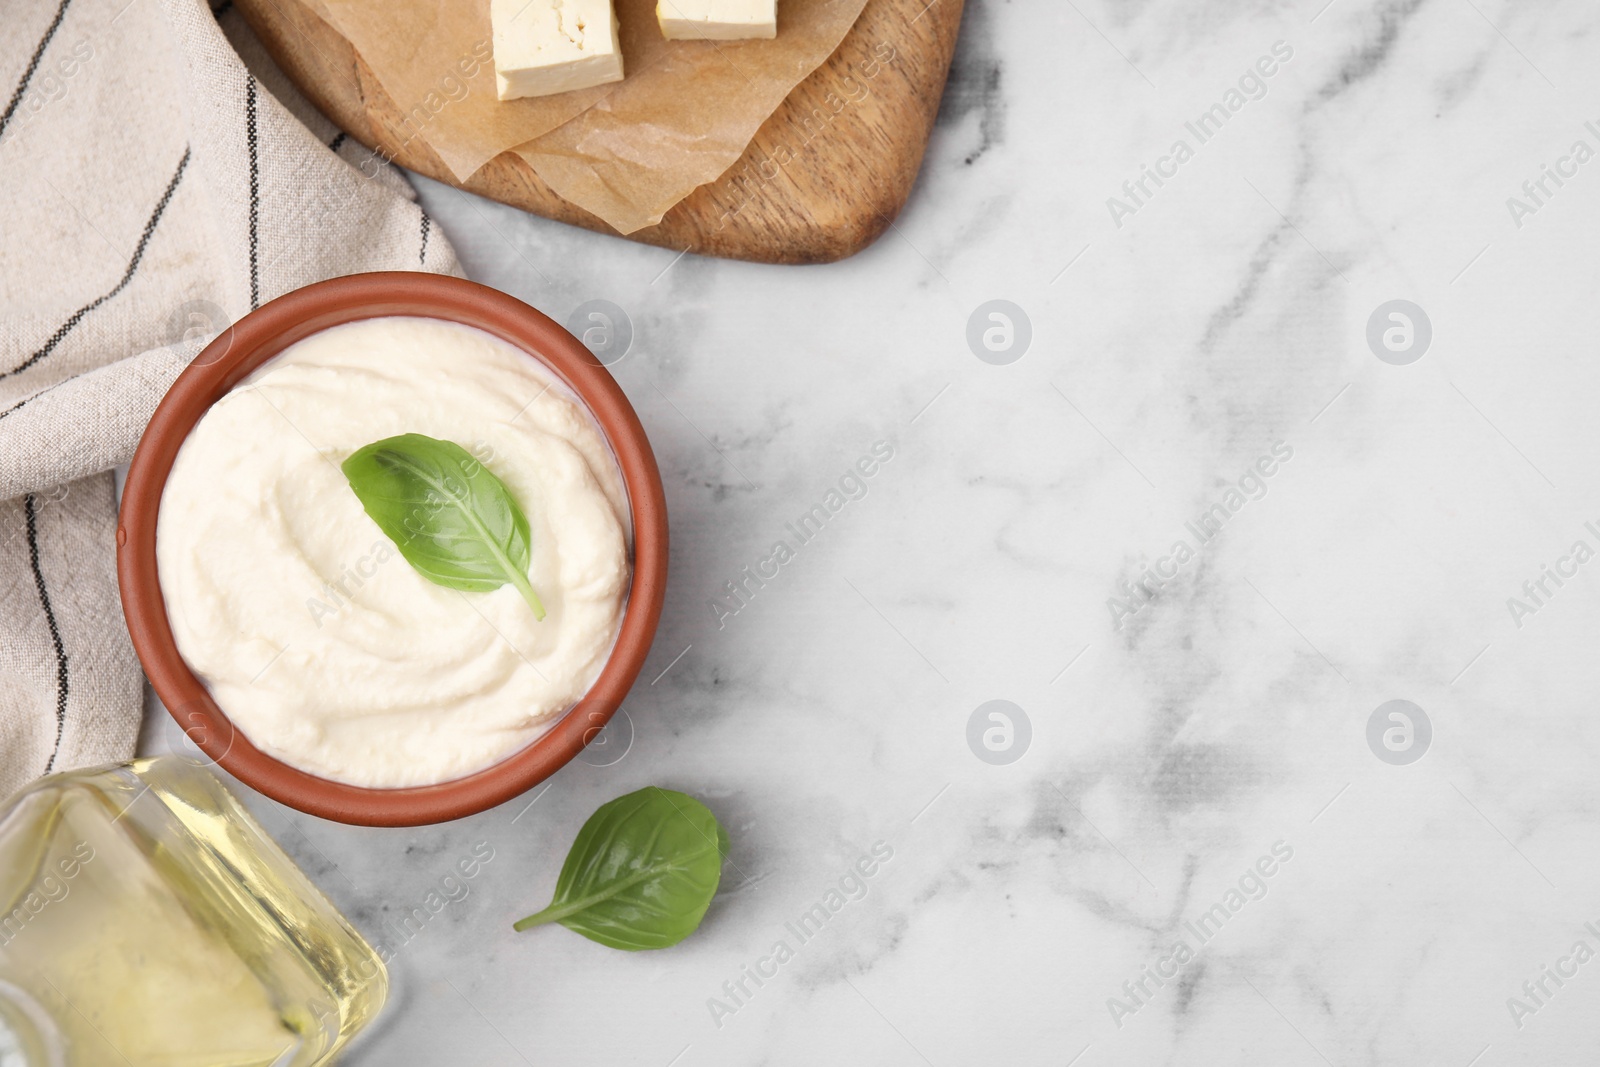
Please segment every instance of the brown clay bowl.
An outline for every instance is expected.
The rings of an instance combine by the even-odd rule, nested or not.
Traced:
[[[666,584],[668,530],[664,494],[655,458],[636,414],[612,376],[578,340],[546,316],[508,295],[469,281],[425,273],[385,272],[334,278],[293,291],[246,315],[207,346],[178,378],[155,412],[129,468],[117,531],[119,587],[133,646],[156,693],[207,757],[259,792],[304,812],[345,823],[378,826],[406,826],[442,822],[480,812],[521,794],[562,767],[596,736],[622,702],[643,665],[659,621]],[[609,441],[620,466],[633,515],[634,554],[631,590],[615,648],[593,687],[547,733],[496,765],[462,778],[430,786],[378,789],[331,781],[297,769],[259,750],[233,726],[180,656],[172,634],[158,577],[156,550],[157,515],[165,482],[181,444],[208,408],[263,363],[308,335],[342,323],[388,315],[427,316],[477,327],[507,341],[555,373],[587,404]]]

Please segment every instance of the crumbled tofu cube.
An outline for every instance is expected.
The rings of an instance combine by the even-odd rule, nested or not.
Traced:
[[[619,42],[617,21],[610,0],[491,0],[490,9],[498,95],[501,100],[554,94],[622,80],[623,60]]]
[[[668,39],[713,40],[770,39],[776,37],[776,0],[658,0],[657,15],[663,34]]]

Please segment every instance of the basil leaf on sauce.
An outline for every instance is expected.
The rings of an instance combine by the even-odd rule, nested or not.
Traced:
[[[543,619],[546,611],[528,579],[531,537],[528,519],[502,481],[460,445],[411,432],[372,443],[352,454],[340,467],[363,508],[418,573],[436,584],[463,591],[492,591],[510,582],[530,606],[536,619]]]
[[[553,901],[548,907],[513,924],[518,932],[553,921],[606,946],[632,951],[665,948],[680,942],[698,927],[718,887],[723,861],[729,849],[728,837],[710,810],[687,794],[651,786],[613,800],[600,807],[581,828],[559,875]]]

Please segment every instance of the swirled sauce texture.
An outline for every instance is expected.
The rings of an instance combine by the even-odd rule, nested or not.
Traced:
[[[333,327],[291,346],[209,409],[180,450],[162,496],[157,528],[158,572],[178,649],[235,726],[261,750],[321,777],[369,787],[404,787],[443,782],[488,767],[528,744],[583,695],[600,672],[615,641],[629,585],[631,529],[621,475],[599,428],[585,408],[534,359],[485,332],[433,319],[392,316]],[[492,592],[457,592],[418,575],[365,512],[339,467],[351,453],[372,442],[410,431],[458,443],[503,481],[528,516],[533,534],[529,576],[548,612],[540,622],[510,584]]]

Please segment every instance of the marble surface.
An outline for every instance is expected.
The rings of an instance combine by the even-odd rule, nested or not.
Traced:
[[[1600,972],[1600,866],[1597,862],[1600,488],[1593,302],[1600,262],[1600,12],[1579,0],[1023,3],[969,0],[954,74],[918,189],[891,233],[851,262],[797,270],[704,260],[580,232],[420,181],[421,196],[476,277],[564,319],[588,299],[612,300],[632,321],[633,347],[613,368],[655,442],[672,514],[671,588],[653,653],[608,749],[505,807],[448,826],[390,831],[345,828],[256,800],[265,823],[367,935],[393,952],[393,1004],[348,1064],[1219,1064],[1574,1064],[1592,1061]],[[556,927],[513,935],[511,921],[545,904],[574,831],[605,800],[652,782],[702,796],[733,836],[724,886],[699,933],[671,951],[623,955]],[[405,938],[395,926],[475,846],[494,850],[469,892]],[[880,442],[893,452],[803,545],[789,529]],[[717,601],[782,539],[795,555],[743,601]],[[803,944],[787,926],[842,884],[846,902]],[[744,976],[786,939],[794,954],[759,985]],[[860,881],[850,871],[875,846],[893,856]],[[988,310],[1010,301],[1011,349]],[[1410,300],[1409,329],[1383,306]],[[1008,700],[1011,732],[985,708]]]

